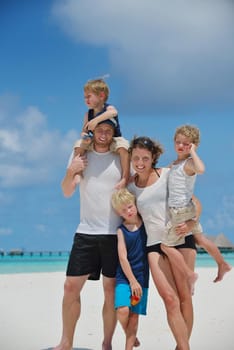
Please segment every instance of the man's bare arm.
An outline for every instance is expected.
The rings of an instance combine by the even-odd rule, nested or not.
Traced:
[[[65,197],[69,197],[72,196],[75,191],[76,188],[80,181],[80,177],[81,177],[83,171],[87,165],[87,161],[86,157],[75,156],[67,169],[65,176],[62,181],[61,185],[63,193]]]

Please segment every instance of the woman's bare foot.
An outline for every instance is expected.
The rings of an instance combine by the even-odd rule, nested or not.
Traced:
[[[229,272],[232,268],[228,263],[224,262],[220,264],[218,264],[218,273],[216,277],[213,282],[215,282],[215,283],[222,280],[225,274],[225,273]]]

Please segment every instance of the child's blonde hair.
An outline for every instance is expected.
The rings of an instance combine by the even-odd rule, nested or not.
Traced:
[[[116,191],[112,194],[111,201],[113,208],[117,211],[123,205],[134,203],[135,205],[135,197],[127,188],[123,188],[121,189]]]
[[[200,132],[198,128],[194,126],[190,125],[183,125],[181,126],[176,128],[175,134],[174,136],[174,140],[176,140],[177,135],[180,134],[188,138],[189,138],[190,141],[197,146],[199,145],[200,141]]]
[[[102,92],[104,95],[104,102],[106,102],[109,96],[110,91],[108,86],[104,80],[100,78],[98,79],[88,80],[86,84],[84,86],[84,91],[87,92],[91,92],[97,95],[98,97]]]

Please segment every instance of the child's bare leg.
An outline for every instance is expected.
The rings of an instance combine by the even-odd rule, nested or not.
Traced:
[[[90,150],[92,141],[92,138],[90,137],[88,137],[84,139],[83,138],[76,141],[74,145],[74,156],[81,155],[79,156],[83,156],[87,150]]]
[[[124,331],[126,330],[128,323],[130,311],[128,307],[126,306],[124,307],[119,307],[117,310],[117,318],[121,325]]]
[[[133,342],[132,346],[136,347],[140,345],[140,343],[137,337],[136,336],[138,321],[138,315],[134,314],[131,313],[128,307],[121,307],[117,309],[117,318],[121,325],[125,333],[126,337],[126,347],[127,345],[127,339],[128,335],[127,335],[129,327],[130,325],[130,332],[131,334],[133,327],[134,329],[134,317],[132,317],[132,315],[136,315],[137,316],[137,320],[135,336]],[[129,341],[130,343],[130,340]]]
[[[230,271],[232,267],[226,262],[224,260],[224,262],[218,265],[218,272],[216,277],[213,282],[217,282],[222,280],[225,274],[225,273]]]
[[[138,340],[136,337],[137,332],[139,315],[134,313],[132,313],[130,312],[128,323],[126,330],[126,345],[125,350],[132,350],[135,345],[137,340]]]
[[[212,256],[216,262],[218,266],[218,270],[217,275],[213,282],[217,282],[222,280],[225,274],[226,273],[230,271],[232,267],[225,261],[217,246],[211,241],[202,234],[194,234],[195,239],[196,243],[206,251],[208,252],[208,254]]]
[[[163,251],[167,256],[171,264],[177,267],[185,276],[187,280],[191,294],[194,294],[194,286],[196,281],[198,277],[198,274],[196,273],[191,269],[189,267],[186,263],[182,255],[175,247],[165,245],[162,242],[161,247]]]
[[[123,147],[121,147],[117,149],[117,152],[120,156],[120,160],[122,171],[122,177],[115,187],[116,189],[120,189],[126,187],[130,174],[130,160],[128,150]]]

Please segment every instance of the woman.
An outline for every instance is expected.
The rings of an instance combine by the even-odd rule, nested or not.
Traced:
[[[174,266],[170,266],[168,259],[161,250],[160,245],[164,232],[167,212],[166,208],[167,198],[167,181],[169,168],[155,168],[156,163],[163,152],[162,146],[156,142],[147,137],[139,137],[132,140],[130,146],[131,163],[135,172],[134,181],[129,184],[129,190],[134,193],[137,199],[137,206],[145,225],[147,234],[147,248],[149,264],[152,277],[155,285],[159,293],[162,298],[166,308],[168,322],[175,339],[177,345],[176,350],[189,350],[189,338],[192,330],[193,322],[193,311],[191,295],[185,276]],[[194,239],[192,235],[186,235],[184,244],[177,247],[183,255],[186,262],[190,268],[194,269],[196,253],[196,249]],[[177,227],[177,234],[185,234],[190,232],[194,225],[194,221],[191,220]],[[198,209],[200,208],[198,203]]]

